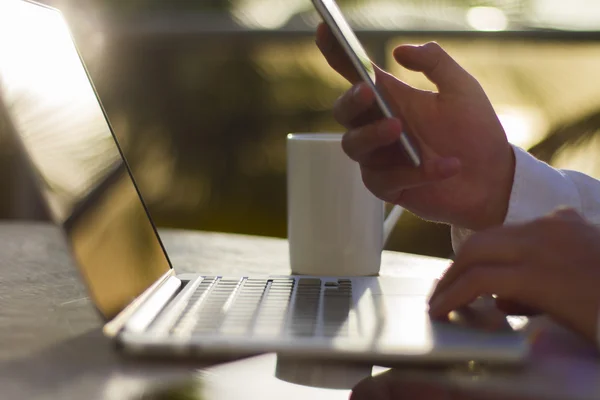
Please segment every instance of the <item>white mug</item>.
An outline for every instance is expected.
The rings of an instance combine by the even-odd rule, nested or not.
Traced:
[[[324,276],[373,276],[379,274],[383,247],[403,210],[396,205],[385,219],[385,204],[368,190],[363,183],[359,166],[344,153],[341,144],[342,134],[307,134],[288,134],[287,139],[287,176],[289,253],[292,274]]]

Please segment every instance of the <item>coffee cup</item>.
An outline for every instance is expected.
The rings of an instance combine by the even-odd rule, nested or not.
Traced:
[[[385,218],[385,203],[373,195],[363,184],[359,165],[344,154],[341,143],[342,134],[330,133],[295,133],[287,135],[287,188],[289,256],[292,274],[320,276],[374,276],[379,274],[382,250],[403,209],[396,205]]]

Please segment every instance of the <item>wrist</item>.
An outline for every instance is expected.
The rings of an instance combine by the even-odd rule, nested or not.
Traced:
[[[508,148],[502,161],[498,163],[500,167],[495,179],[492,177],[487,180],[486,190],[487,196],[483,196],[485,200],[481,208],[482,212],[479,224],[472,229],[477,230],[481,230],[504,224],[509,207],[515,174],[516,162],[516,158],[511,145],[507,143]]]

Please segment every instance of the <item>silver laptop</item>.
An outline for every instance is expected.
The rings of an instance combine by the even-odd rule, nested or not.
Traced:
[[[24,0],[1,0],[0,8],[0,129],[13,134],[27,160],[50,215],[63,230],[75,262],[96,308],[106,321],[103,332],[117,343],[122,351],[138,355],[166,355],[175,357],[236,356],[273,352],[289,355],[359,360],[377,363],[415,362],[442,363],[471,360],[493,363],[519,363],[527,356],[527,338],[510,329],[490,333],[483,329],[458,323],[431,321],[427,314],[427,297],[434,283],[430,281],[384,277],[226,276],[178,275],[172,266],[117,142],[63,18],[56,10]]]

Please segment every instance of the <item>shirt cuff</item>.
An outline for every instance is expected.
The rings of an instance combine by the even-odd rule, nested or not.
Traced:
[[[548,214],[562,206],[566,206],[581,210],[582,206],[580,196],[576,185],[564,172],[560,171],[537,159],[524,150],[513,145],[513,151],[515,155],[515,171],[507,213],[503,224],[521,223],[533,220]],[[452,246],[455,253],[473,232],[468,229],[452,226],[451,231]]]
[[[507,213],[504,224],[527,222],[544,216],[563,206],[570,207],[578,210],[582,209],[581,201],[577,187],[565,172],[556,169],[537,159],[521,148],[513,146],[516,162],[514,179]]]

